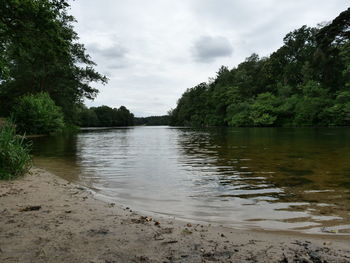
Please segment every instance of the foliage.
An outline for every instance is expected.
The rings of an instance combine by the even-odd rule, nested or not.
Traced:
[[[64,126],[63,115],[61,110],[54,102],[47,93],[39,93],[35,95],[26,95],[19,98],[14,105],[13,114],[17,127],[20,132],[25,132],[29,134],[48,134],[60,131]]]
[[[107,106],[101,106],[99,107],[94,107],[90,108],[82,107],[79,113],[79,125],[83,127],[107,127],[128,126],[133,125],[134,120],[134,116],[126,107],[122,106],[119,108],[111,108]]]
[[[15,131],[15,127],[13,123],[8,121],[2,126],[0,126],[0,179],[11,179],[22,175],[28,171],[31,165],[31,158],[29,154],[30,148],[30,144],[24,142],[24,137],[18,136]]]
[[[350,125],[350,8],[343,12],[331,22],[323,26],[313,28],[304,26],[287,34],[283,40],[283,46],[269,56],[260,58],[257,54],[253,54],[235,68],[229,69],[223,66],[219,69],[215,78],[208,83],[202,83],[186,91],[178,101],[177,106],[170,114],[170,125],[207,126],[320,126]]]
[[[67,0],[2,0],[0,5],[0,113],[7,115],[11,114],[12,105],[17,98],[27,94],[34,94],[42,92],[47,92],[57,105],[61,107],[67,122],[73,123],[77,104],[81,103],[84,98],[93,99],[99,91],[89,84],[96,81],[106,83],[107,78],[94,70],[95,64],[86,52],[85,47],[78,42],[79,38],[73,27],[74,18],[67,13],[69,5]]]
[[[158,126],[169,125],[169,121],[170,121],[169,115],[165,115],[161,116],[157,116],[141,117],[134,118],[134,125],[141,125],[154,126]]]
[[[254,102],[251,106],[250,117],[252,121],[255,126],[273,126],[277,120],[278,114],[279,101],[277,97],[272,94],[268,92],[266,93],[262,93],[258,95]]]
[[[93,127],[98,126],[98,119],[96,114],[94,110],[90,108],[82,107],[79,112],[78,115],[79,115],[79,119],[78,124],[83,127]]]
[[[253,125],[252,121],[250,117],[250,113],[251,107],[249,103],[247,102],[242,102],[240,103],[230,104],[227,111],[227,115],[228,125],[233,126],[241,126],[239,127],[246,126],[251,126]]]

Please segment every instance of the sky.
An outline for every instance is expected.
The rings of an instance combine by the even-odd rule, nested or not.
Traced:
[[[95,101],[86,101],[87,107],[105,105],[115,108],[124,105],[138,117],[166,114],[169,110],[176,107],[177,101],[185,90],[203,82],[207,82],[210,77],[214,77],[221,65],[231,68],[237,65],[254,52],[262,56],[267,56],[283,45],[283,38],[287,33],[304,25],[315,26],[320,23],[330,21],[349,7],[349,0],[151,0],[71,0],[70,12],[78,21],[74,26],[88,53],[97,64],[96,70],[110,78],[107,85],[95,83],[91,85],[101,90]]]

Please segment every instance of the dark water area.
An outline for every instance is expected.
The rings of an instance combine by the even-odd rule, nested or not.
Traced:
[[[247,229],[292,230],[310,233],[334,233],[350,235],[350,128],[224,128],[200,129],[161,127],[133,127],[131,128],[86,130],[74,135],[35,138],[33,151],[35,164],[48,170],[68,180],[91,188],[102,199],[128,206],[137,211],[167,215],[189,220],[212,223]]]

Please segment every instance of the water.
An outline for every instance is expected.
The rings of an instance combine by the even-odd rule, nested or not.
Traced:
[[[117,129],[91,129],[72,136],[44,137],[35,139],[34,152],[36,165],[47,169],[66,179],[93,189],[100,198],[128,206],[138,211],[173,216],[182,219],[219,224],[247,229],[290,230],[312,233],[322,233],[326,232],[350,235],[350,128],[297,128],[227,128],[199,129],[160,127],[135,127]]]

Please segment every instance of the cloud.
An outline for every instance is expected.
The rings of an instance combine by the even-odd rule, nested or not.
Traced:
[[[229,56],[233,53],[233,49],[231,44],[227,38],[221,36],[217,37],[205,36],[203,36],[198,39],[195,42],[192,52],[194,57],[196,61],[203,62],[207,62],[205,63],[211,62],[215,59],[219,57],[225,57]]]
[[[87,45],[87,49],[89,53],[93,54],[93,59],[96,60],[97,64],[102,66],[102,70],[108,70],[108,75],[112,77],[112,70],[119,69],[127,67],[130,64],[126,56],[129,52],[127,48],[124,47],[118,43],[113,43],[105,48],[99,44],[95,43],[91,43]]]
[[[102,56],[108,59],[109,58],[123,58],[127,54],[128,50],[119,44],[114,44],[113,46],[105,48],[102,47],[97,44],[93,43],[93,44],[88,45],[88,50],[89,50],[95,54],[98,55]]]

